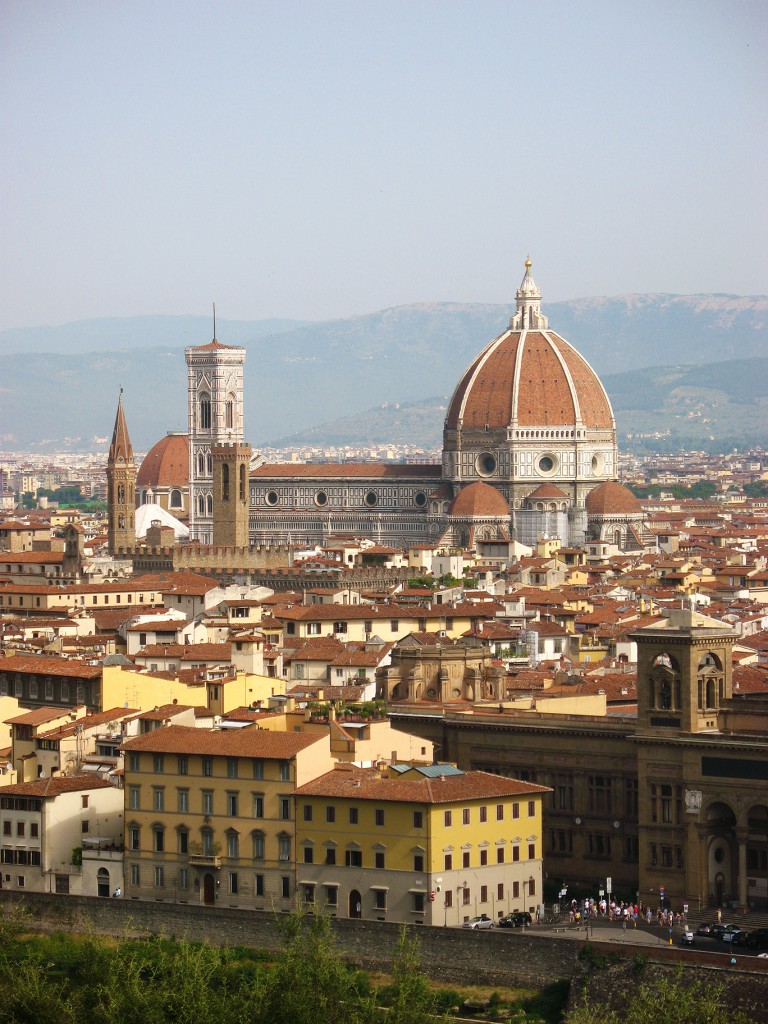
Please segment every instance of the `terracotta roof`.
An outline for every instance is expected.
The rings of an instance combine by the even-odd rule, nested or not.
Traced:
[[[179,658],[184,662],[199,662],[208,661],[229,663],[231,659],[231,643],[200,643],[189,645],[167,644],[156,644],[148,645],[140,650],[135,657],[168,657]]]
[[[38,732],[38,737],[50,739],[56,737],[61,738],[75,734],[79,728],[91,730],[98,729],[102,726],[121,721],[139,714],[139,709],[133,708],[115,708],[102,712],[77,719],[43,732]]]
[[[0,661],[0,672],[28,674],[43,676],[75,677],[85,679],[97,679],[101,677],[102,670],[101,666],[92,666],[73,659],[39,656],[29,657],[21,655],[15,655]]]
[[[568,495],[556,485],[551,483],[544,483],[539,485],[536,489],[526,496],[526,500],[537,499],[567,499]]]
[[[379,801],[416,802],[426,804],[439,804],[461,802],[474,799],[495,799],[501,797],[524,797],[551,792],[550,788],[477,771],[431,778],[419,776],[412,779],[400,778],[382,778],[378,772],[359,768],[353,765],[343,765],[296,790],[296,796],[315,796]]]
[[[446,419],[447,429],[455,429],[461,424],[465,430],[503,430],[514,422],[519,426],[573,426],[582,423],[589,428],[615,429],[613,414],[606,394],[596,374],[586,362],[563,338],[549,330],[531,331],[509,330],[490,343],[466,370],[453,394]]]
[[[7,719],[5,724],[33,725],[41,725],[53,720],[68,716],[70,712],[70,708],[48,706],[31,710],[12,718]]]
[[[89,772],[84,774],[71,776],[59,776],[6,786],[2,788],[3,795],[26,796],[33,796],[43,798],[51,798],[61,794],[88,790],[103,789],[114,789],[112,783],[99,777],[93,773]]]
[[[0,563],[13,564],[30,564],[49,565],[62,564],[64,557],[64,551],[38,551],[14,553],[4,551],[0,551]]]
[[[128,740],[121,749],[129,751],[146,751],[156,753],[172,753],[276,759],[288,759],[320,740],[319,736],[304,734],[274,732],[246,727],[233,732],[172,725],[155,729],[150,733]]]
[[[630,514],[642,512],[642,506],[640,502],[627,487],[615,481],[605,481],[596,487],[588,494],[585,504],[588,514]]]
[[[185,487],[189,482],[189,450],[188,435],[181,433],[169,433],[152,447],[143,460],[137,475],[136,488],[149,488],[176,486]]]
[[[508,501],[499,490],[489,484],[478,481],[462,488],[452,503],[449,514],[453,516],[476,516],[480,517],[493,516],[503,516],[509,519],[510,513]]]
[[[238,346],[224,345],[214,338],[211,342],[198,346],[193,346],[187,349],[187,351],[192,353],[197,352],[207,352],[221,350],[229,350],[236,351],[242,347]]]

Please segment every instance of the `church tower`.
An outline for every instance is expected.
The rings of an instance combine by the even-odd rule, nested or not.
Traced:
[[[113,434],[109,452],[107,468],[108,536],[108,551],[113,556],[124,550],[134,547],[136,542],[135,525],[135,485],[137,473],[123,407],[121,389]]]
[[[245,348],[220,344],[215,337],[208,345],[186,348],[185,353],[188,370],[189,498],[189,516],[190,540],[205,544],[225,543],[214,535],[214,508],[222,493],[220,483],[214,480],[214,466],[213,451],[216,446],[242,446],[244,438],[243,375]],[[235,474],[229,478],[231,495],[239,497],[241,456],[237,455],[232,462],[222,461]],[[247,546],[247,507],[249,496],[248,470],[245,466],[246,540],[242,546]]]

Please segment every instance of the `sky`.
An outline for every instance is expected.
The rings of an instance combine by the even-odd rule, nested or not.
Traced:
[[[529,1],[509,0],[249,0],[118,0],[0,0],[0,330],[102,317],[209,312],[214,300],[221,319],[332,319],[415,302],[512,303],[528,253],[545,301],[647,292],[763,294],[768,293],[768,7],[764,0]]]

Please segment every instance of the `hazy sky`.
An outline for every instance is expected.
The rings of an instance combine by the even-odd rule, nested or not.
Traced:
[[[316,319],[346,316],[416,301],[511,302],[529,251],[545,301],[634,291],[768,293],[768,4],[763,0],[566,0],[554,2],[424,0],[269,2],[0,0],[0,274],[0,328],[118,315],[207,312],[214,300],[222,319],[252,319],[276,316]]]

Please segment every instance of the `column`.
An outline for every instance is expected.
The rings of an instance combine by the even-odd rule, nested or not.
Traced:
[[[735,829],[735,833],[738,844],[738,900],[740,909],[744,910],[748,909],[748,895],[747,854],[747,843],[749,832],[748,828],[742,827]]]

